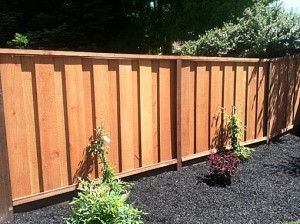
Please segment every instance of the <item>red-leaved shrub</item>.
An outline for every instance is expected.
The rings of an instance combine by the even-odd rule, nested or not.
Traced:
[[[217,180],[226,182],[230,182],[231,178],[231,177],[235,176],[238,170],[238,166],[241,162],[239,158],[233,153],[229,151],[222,151],[220,152],[215,154],[211,154],[209,158],[210,164],[210,171],[212,176]]]

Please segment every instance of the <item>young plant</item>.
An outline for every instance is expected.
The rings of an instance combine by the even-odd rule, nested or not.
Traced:
[[[103,182],[105,182],[110,183],[116,179],[113,166],[111,165],[106,156],[108,153],[110,140],[107,136],[104,128],[104,124],[102,123],[101,127],[96,129],[96,138],[91,142],[90,149],[91,154],[98,157],[101,165],[102,166],[103,178]]]
[[[229,122],[227,125],[228,132],[230,140],[230,144],[231,148],[236,155],[241,159],[244,160],[248,158],[254,150],[254,149],[249,148],[242,145],[241,142],[242,135],[244,131],[244,129],[241,121],[238,115],[237,108],[233,106],[231,115],[229,117]]]
[[[22,49],[27,47],[29,43],[29,41],[27,35],[23,35],[19,33],[15,33],[15,35],[14,39],[11,39],[13,40],[7,42],[7,43],[9,46]]]
[[[139,210],[134,208],[130,205],[126,203],[129,193],[129,189],[125,188],[122,181],[114,181],[114,189],[110,184],[99,179],[92,181],[81,181],[78,189],[79,191],[78,196],[70,204],[73,213],[72,217],[66,220],[68,224],[86,224],[103,223],[112,224],[116,223],[125,224],[135,224],[142,223],[141,219],[141,215],[144,214]]]
[[[209,159],[210,163],[210,171],[212,176],[217,180],[226,183],[230,183],[232,177],[235,176],[238,170],[238,166],[240,163],[240,159],[233,153],[229,151],[225,150],[220,152],[216,153],[210,155]]]
[[[103,124],[100,128],[96,129],[96,138],[92,141],[90,149],[92,155],[97,156],[102,166],[102,178],[87,181],[81,180],[78,188],[79,192],[77,197],[70,204],[73,214],[71,218],[66,219],[67,223],[72,224],[92,224],[96,223],[119,224],[136,224],[143,223],[141,217],[144,213],[138,209],[132,208],[134,207],[126,202],[128,198],[132,184],[127,183],[122,181],[115,175],[113,167],[107,159],[107,155],[109,147],[108,144],[110,141],[105,132]]]

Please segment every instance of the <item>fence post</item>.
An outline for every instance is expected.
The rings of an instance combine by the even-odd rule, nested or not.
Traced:
[[[176,138],[177,138],[176,142],[177,158],[177,170],[180,171],[182,170],[182,162],[181,143],[181,77],[181,72],[182,62],[181,60],[177,60],[176,67],[177,65],[176,72],[176,83],[177,81],[176,90],[176,101],[177,105],[176,112],[176,124],[177,134]]]
[[[266,74],[265,97],[265,107],[267,116],[265,120],[266,122],[266,128],[267,140],[267,144],[269,144],[270,140],[270,107],[269,105],[270,101],[271,94],[269,93],[270,89],[270,79],[271,75],[270,74],[272,70],[272,59],[270,59],[268,63],[269,63],[268,70]]]
[[[0,75],[0,148],[0,202],[0,223],[3,223],[5,221],[12,221],[13,219],[12,194],[11,196],[10,174],[9,173],[8,154],[6,138],[5,119],[4,114],[2,89],[1,74]]]

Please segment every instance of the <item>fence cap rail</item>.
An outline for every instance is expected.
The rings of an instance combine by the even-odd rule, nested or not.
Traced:
[[[300,58],[300,54],[296,55],[292,55],[281,57],[273,58],[269,60],[272,62],[277,62],[282,61],[291,60],[295,59]]]
[[[65,51],[60,51],[40,50],[18,49],[12,49],[0,48],[0,54],[20,55],[33,56],[62,56],[81,57],[90,58],[113,59],[146,59],[169,60],[188,60],[197,61],[220,62],[267,62],[271,59],[248,58],[221,57],[217,57],[187,56],[165,55],[154,55],[132,54],[106,53],[87,52]]]

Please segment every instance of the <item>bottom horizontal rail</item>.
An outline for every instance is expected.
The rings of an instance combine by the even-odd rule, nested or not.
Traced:
[[[66,186],[59,188],[39,193],[27,196],[14,199],[13,200],[13,206],[16,206],[47,198],[66,193],[74,191],[77,188],[77,184],[71,184],[73,185]],[[130,170],[117,174],[118,177],[121,178],[130,176],[157,169],[165,167],[176,164],[177,163],[177,159],[173,159],[171,160],[170,160],[142,167]],[[207,150],[202,152],[182,157],[183,162],[203,157],[210,155],[211,151]],[[268,140],[266,136],[261,138],[247,141],[242,144],[244,145],[248,145],[257,143]],[[288,130],[292,130],[292,127],[289,127]]]
[[[70,185],[55,189],[27,196],[14,199],[13,200],[13,206],[16,206],[47,198],[66,193],[76,190],[78,184],[74,184]],[[121,178],[133,175],[152,170],[164,167],[175,164],[177,163],[177,159],[173,159],[171,160],[170,160],[155,164],[127,171],[117,174],[118,177]]]

